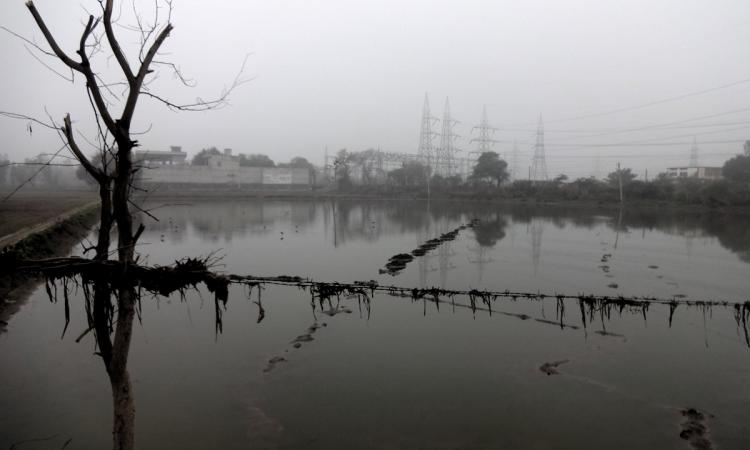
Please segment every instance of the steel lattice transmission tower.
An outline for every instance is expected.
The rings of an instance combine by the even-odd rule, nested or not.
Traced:
[[[459,151],[455,146],[454,142],[459,136],[453,132],[453,127],[459,122],[451,118],[449,98],[446,98],[442,123],[442,129],[440,145],[437,149],[434,168],[434,172],[443,176],[450,176],[454,174],[456,168],[455,153]]]
[[[534,153],[532,161],[531,174],[531,181],[548,181],[548,176],[545,153],[544,138],[544,127],[541,115],[540,116],[536,136],[536,142],[534,148]]]
[[[690,153],[689,167],[698,167],[698,156],[699,150],[698,148],[696,139],[694,137]]]
[[[491,151],[493,145],[499,141],[492,138],[497,128],[491,126],[488,121],[486,106],[483,106],[482,120],[480,124],[472,128],[472,133],[475,129],[479,131],[479,137],[470,140],[470,142],[477,142],[477,152],[482,153]]]
[[[514,180],[519,179],[518,174],[518,148],[517,141],[514,140],[512,153],[511,160],[510,177],[511,181],[516,181]]]
[[[498,141],[493,138],[495,132],[497,128],[490,126],[487,115],[486,104],[483,108],[482,118],[480,124],[472,128],[472,132],[478,129],[478,137],[470,140],[470,142],[477,142],[477,150],[469,153],[470,159],[476,162],[476,158],[472,158],[473,155],[477,157],[483,153],[490,152],[492,148]]]
[[[428,97],[427,93],[425,93],[419,141],[418,155],[419,161],[428,166],[433,167],[435,155],[435,149],[433,143],[434,138],[437,133],[432,131],[433,123],[439,120],[431,115]]]

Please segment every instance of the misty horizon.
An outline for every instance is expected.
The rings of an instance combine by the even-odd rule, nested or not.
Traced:
[[[151,130],[139,138],[142,150],[165,150],[177,144],[192,156],[205,147],[232,148],[235,153],[266,154],[279,163],[300,155],[321,166],[325,149],[359,151],[374,148],[390,152],[417,154],[423,97],[429,94],[432,115],[441,118],[446,97],[450,99],[460,157],[475,149],[472,128],[479,124],[484,105],[498,142],[492,149],[510,162],[515,141],[520,174],[531,164],[538,117],[544,118],[548,176],[564,173],[573,178],[610,173],[619,162],[642,177],[646,169],[654,176],[669,167],[687,165],[693,138],[698,144],[700,165],[719,165],[741,150],[750,128],[750,111],[742,101],[750,91],[750,64],[739,55],[750,34],[742,20],[750,11],[750,5],[741,1],[701,3],[639,1],[614,4],[587,1],[486,3],[398,2],[288,2],[271,4],[218,2],[208,9],[195,1],[176,1],[172,21],[175,26],[164,51],[198,86],[183,87],[165,70],[152,89],[179,101],[216,97],[234,77],[247,54],[246,75],[251,80],[233,92],[227,108],[203,113],[172,112],[157,102],[141,98],[134,131]],[[75,86],[57,76],[29,55],[20,39],[4,32],[0,44],[10,64],[2,90],[0,109],[46,119],[45,107],[57,122],[69,111],[79,129],[92,135],[90,108],[77,78]],[[54,151],[61,145],[55,133],[36,127],[29,133],[26,122],[2,118],[0,126],[7,143],[0,152],[15,161]],[[86,12],[60,2],[36,1],[66,51],[75,47]],[[41,44],[42,40],[22,1],[3,3],[3,26]],[[65,72],[57,61],[40,55],[55,70]],[[110,63],[101,58],[94,63],[106,68]],[[128,30],[118,29],[119,36],[128,37]],[[133,19],[124,10],[122,21]]]

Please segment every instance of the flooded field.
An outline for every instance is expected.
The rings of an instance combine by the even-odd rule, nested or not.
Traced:
[[[143,298],[140,322],[135,327],[129,363],[136,407],[136,448],[148,448],[577,449],[583,448],[750,449],[750,339],[734,308],[652,305],[645,311],[605,311],[582,318],[575,302],[566,303],[564,312],[554,300],[497,299],[490,311],[472,310],[464,299],[442,302],[376,293],[368,304],[356,296],[313,307],[309,292],[294,286],[266,286],[262,289],[231,286],[220,334],[216,327],[213,295],[203,288],[167,298]],[[169,264],[185,256],[222,255],[217,271],[263,276],[294,275],[322,281],[369,281],[406,287],[657,297],[668,300],[748,300],[750,219],[719,215],[712,213],[585,209],[421,202],[261,200],[152,205],[160,221],[149,220],[138,250],[147,264]],[[111,398],[109,382],[86,321],[81,292],[71,289],[71,321],[63,337],[64,305],[50,302],[42,285],[11,320],[0,338],[0,448],[108,448],[111,440]]]

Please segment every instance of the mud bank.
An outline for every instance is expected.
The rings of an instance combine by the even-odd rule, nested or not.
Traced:
[[[28,234],[13,244],[2,248],[1,253],[5,254],[12,253],[23,259],[40,259],[67,255],[89,232],[98,219],[98,204],[90,204],[83,207],[62,215],[55,220],[49,221],[34,228],[35,231]],[[37,276],[26,273],[10,273],[0,268],[0,333],[4,332],[10,319],[36,288],[41,279]]]

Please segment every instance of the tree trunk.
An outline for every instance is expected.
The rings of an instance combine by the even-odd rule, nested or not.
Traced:
[[[128,204],[131,186],[132,176],[132,149],[133,143],[129,140],[129,133],[124,133],[128,139],[118,139],[118,157],[116,174],[112,199],[113,203],[113,214],[118,227],[118,259],[125,264],[125,271],[127,271],[127,265],[133,261],[134,249],[135,242],[133,234],[132,217],[130,213]]]
[[[132,333],[132,329],[135,312],[135,289],[129,285],[119,289],[119,296],[117,322],[111,361],[108,372],[111,384],[113,399],[113,450],[130,450],[134,449],[135,429],[135,408],[131,384],[127,365]]]
[[[106,260],[108,257],[111,238],[110,239],[113,220],[112,215],[111,182],[108,178],[105,182],[99,182],[99,193],[101,206],[100,213],[100,224],[96,248],[96,254],[95,259],[100,260]]]
[[[134,449],[135,425],[135,408],[127,365],[131,341],[136,299],[135,287],[128,282],[130,266],[134,259],[135,238],[133,232],[132,217],[128,206],[132,179],[132,143],[129,139],[129,133],[124,129],[123,134],[127,139],[118,139],[118,153],[117,168],[112,197],[112,212],[118,227],[118,259],[123,264],[122,283],[119,289],[117,319],[111,358],[108,371],[113,395],[113,448],[117,450],[130,450]]]

